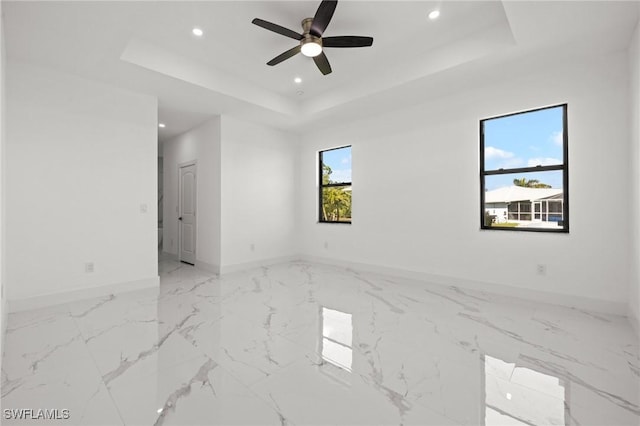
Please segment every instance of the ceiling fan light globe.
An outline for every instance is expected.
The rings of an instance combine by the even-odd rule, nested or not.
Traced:
[[[302,44],[301,48],[301,52],[304,56],[311,57],[315,57],[321,54],[322,52],[322,46],[319,44],[315,42],[311,41],[312,42],[306,42]]]

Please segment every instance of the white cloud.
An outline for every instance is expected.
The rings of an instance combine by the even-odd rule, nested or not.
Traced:
[[[514,153],[506,151],[496,148],[495,147],[487,146],[485,149],[485,159],[489,160],[492,159],[509,159],[514,157],[515,155]]]
[[[558,159],[549,157],[544,157],[546,158],[530,158],[528,161],[528,167],[534,167],[539,165],[541,166],[562,164],[562,161]]]
[[[336,182],[351,182],[351,169],[340,169],[336,170],[332,170],[332,173],[330,177],[331,181]]]
[[[563,144],[563,131],[556,131],[551,134],[550,138],[553,143],[559,146],[562,146]]]
[[[504,161],[499,164],[499,168],[505,168],[503,169],[522,167],[524,163],[523,159],[519,157],[513,157],[515,158],[511,158]]]
[[[491,167],[495,167],[497,169],[501,168],[505,169],[510,168],[520,167],[524,164],[524,160],[522,158],[518,157],[512,152],[507,151],[493,147],[489,146],[485,148],[485,159],[489,161],[493,160],[497,162]]]
[[[350,164],[351,162],[351,155],[344,157],[341,160],[341,164]]]

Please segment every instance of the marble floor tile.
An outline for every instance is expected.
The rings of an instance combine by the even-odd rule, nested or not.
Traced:
[[[625,318],[543,304],[471,290],[303,262],[291,262],[228,274],[220,277],[161,256],[159,289],[134,291],[10,315],[2,368],[2,408],[17,416],[20,409],[50,409],[69,410],[69,419],[30,421],[37,424],[120,425],[530,425],[640,425],[640,360],[638,340]],[[2,424],[31,424],[26,420],[8,419],[4,410]]]
[[[253,323],[233,314],[229,314],[216,321],[208,321],[186,330],[181,334],[196,348],[224,367],[245,384],[252,384],[268,377],[276,371],[304,357],[306,351],[301,347],[275,334],[271,334],[269,328],[262,323]]]
[[[270,403],[279,412],[282,417],[296,424],[309,425],[331,425],[335,424],[354,425],[380,425],[403,424],[406,419],[408,423],[434,425],[457,424],[451,420],[425,407],[420,406],[413,413],[414,405],[401,395],[390,389],[368,382],[360,375],[346,372],[329,363],[316,364],[311,360],[304,360],[288,367],[252,387],[255,392]]]
[[[277,412],[208,357],[201,356],[179,364],[138,376],[130,375],[109,388],[126,424],[135,425],[250,425],[258,424],[271,425],[281,425],[281,420]]]
[[[5,355],[2,361],[2,369],[8,380],[14,381],[37,375],[46,375],[57,372],[68,372],[84,366],[93,366],[93,362],[80,331],[66,306],[57,306],[50,308],[40,309],[30,312],[23,312],[10,316],[5,343],[6,347],[20,348],[20,350],[5,350]]]
[[[2,400],[3,414],[2,425],[12,425],[33,424],[96,425],[123,425],[122,421],[118,411],[100,375],[95,366],[83,364],[73,369],[45,374],[35,374],[22,379],[20,386],[6,391],[4,383]],[[46,422],[39,418],[38,409],[58,410],[53,420]],[[8,419],[6,409],[13,410],[19,410]],[[30,413],[19,412],[21,410],[34,410]]]

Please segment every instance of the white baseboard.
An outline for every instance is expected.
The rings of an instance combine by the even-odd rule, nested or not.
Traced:
[[[289,262],[296,260],[300,260],[302,258],[297,255],[293,256],[289,256],[274,258],[266,259],[255,261],[235,264],[229,265],[221,265],[219,273],[222,275],[254,268]]]
[[[199,260],[196,260],[194,266],[199,269],[203,271],[218,274],[220,273],[220,266],[218,265]],[[159,260],[167,260],[179,262],[179,258],[177,254],[173,253],[165,252],[160,252],[159,255]]]
[[[313,256],[303,255],[298,258],[305,261],[349,268],[359,271],[376,273],[393,277],[399,277],[432,283],[447,286],[452,286],[502,295],[537,302],[581,309],[590,311],[623,316],[628,316],[626,303],[619,302],[605,301],[578,296],[547,292],[492,283],[478,281],[457,277],[439,275],[421,272],[354,262],[343,261]]]
[[[630,304],[629,307],[627,317],[639,340],[640,340],[640,312],[634,309],[633,309]],[[636,308],[640,310],[640,307]]]
[[[293,255],[291,256],[287,256],[240,263],[228,265],[218,265],[199,260],[196,260],[194,266],[206,272],[217,274],[219,275],[242,271],[254,268],[288,262],[301,259],[299,255]],[[160,256],[160,260],[168,260],[179,261],[178,255],[176,254],[166,252],[162,252]]]
[[[5,345],[5,340],[8,322],[8,318],[9,308],[6,296],[3,296],[1,302],[1,325],[2,323],[1,330],[0,343],[1,347],[0,352],[0,359],[3,359],[6,346]]]
[[[34,309],[82,300],[90,298],[106,296],[108,295],[149,288],[159,288],[159,276],[134,281],[109,284],[96,287],[86,288],[77,288],[55,293],[40,295],[32,297],[16,299],[11,299],[8,301],[9,307],[9,312],[16,312]]]
[[[197,260],[196,261],[194,267],[195,265],[195,267],[204,271],[216,274],[220,274],[220,266],[218,265],[208,263],[203,261]]]

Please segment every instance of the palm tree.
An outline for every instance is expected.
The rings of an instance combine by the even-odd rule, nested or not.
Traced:
[[[522,187],[533,188],[551,188],[551,185],[550,185],[543,183],[536,179],[516,178],[513,181],[514,185]]]
[[[322,213],[325,221],[329,221],[329,216],[331,216],[333,221],[340,221],[340,217],[347,218],[351,218],[351,193],[344,190],[344,187],[330,187],[326,188],[323,188],[322,205]],[[323,164],[322,183],[324,185],[334,183],[331,179],[332,170],[329,165]]]
[[[339,187],[334,187],[332,188],[323,188],[323,212],[325,220],[328,220],[328,215],[333,215],[334,220],[340,221],[340,217],[350,217],[351,194]]]

